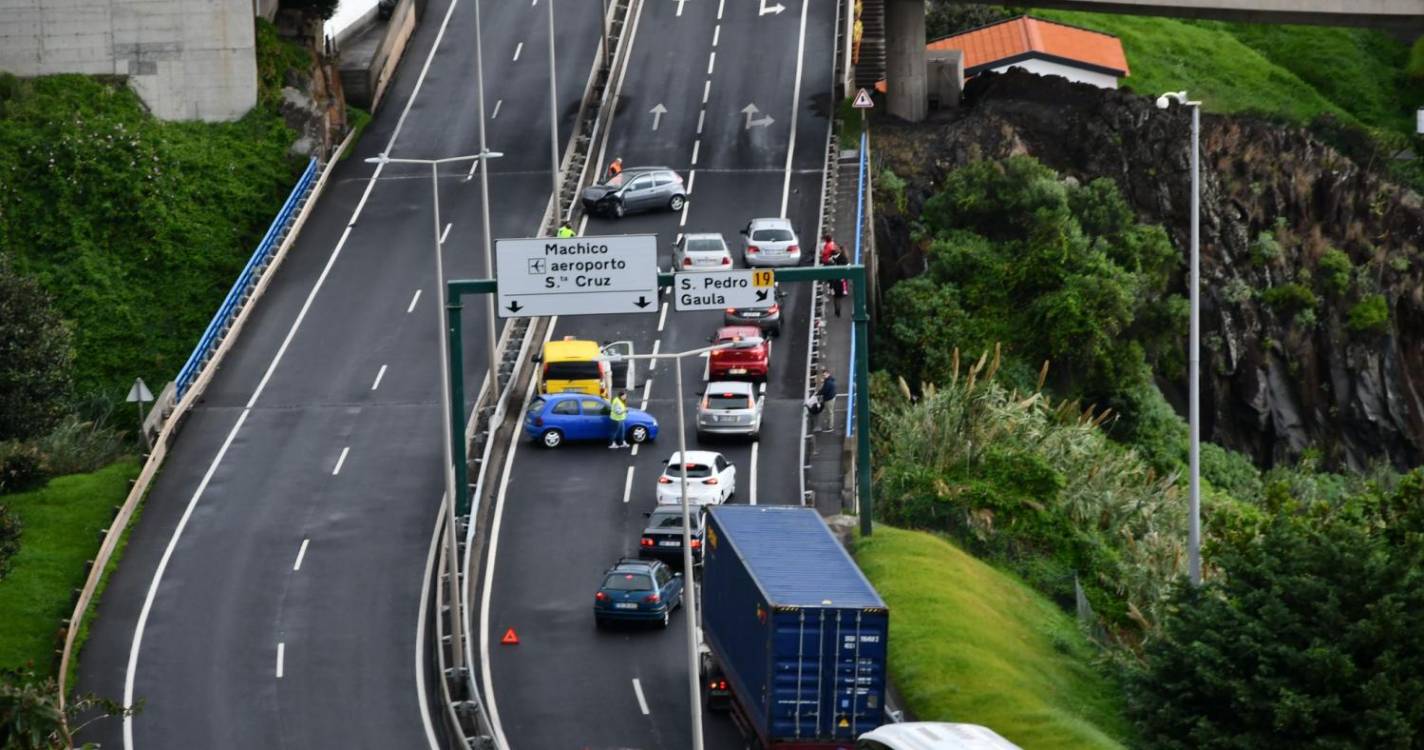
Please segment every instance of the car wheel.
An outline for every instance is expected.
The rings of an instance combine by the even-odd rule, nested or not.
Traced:
[[[632,443],[637,444],[645,442],[648,438],[648,432],[647,428],[641,425],[637,425],[628,430],[628,437]]]
[[[563,443],[563,435],[557,430],[551,429],[544,432],[541,441],[545,448],[557,448]]]
[[[679,211],[684,207],[686,200],[684,196],[678,195],[674,195],[669,202],[669,208],[673,211]]]
[[[611,213],[616,218],[622,218],[625,214],[625,208],[623,202],[620,200],[615,200],[612,204]]]
[[[664,609],[660,623],[660,626],[665,629],[669,627],[670,623],[670,615],[671,607]]]

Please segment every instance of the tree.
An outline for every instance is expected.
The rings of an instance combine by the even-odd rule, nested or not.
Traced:
[[[31,668],[0,671],[0,747],[9,750],[60,750],[73,747],[73,737],[86,725],[103,718],[136,714],[141,708],[126,709],[116,702],[89,694],[77,695],[61,709],[58,700],[58,686],[53,678],[40,679]],[[84,716],[92,717],[82,723],[74,723]]]
[[[1130,704],[1145,746],[1157,748],[1424,748],[1424,512],[1424,474],[1416,470],[1392,494],[1366,493],[1337,505],[1299,503],[1280,484],[1268,490],[1268,513],[1256,527],[1223,532],[1212,563],[1225,573],[1200,589],[1183,584],[1173,594],[1160,638],[1145,649],[1146,668],[1131,679]]]
[[[44,433],[63,415],[71,390],[71,370],[73,359],[70,330],[53,307],[49,297],[34,280],[19,273],[11,266],[7,257],[0,255],[0,441],[26,438]]]

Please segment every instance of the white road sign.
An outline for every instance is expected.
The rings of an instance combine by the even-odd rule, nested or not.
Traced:
[[[764,269],[679,273],[674,276],[675,306],[679,311],[733,308],[765,308],[775,304],[775,277],[773,271]]]
[[[864,88],[860,88],[855,97],[852,106],[857,109],[870,109],[874,107],[874,103],[868,90]]]
[[[502,239],[496,241],[497,314],[502,318],[556,315],[584,315],[645,312],[656,313],[659,308],[657,295],[656,235],[626,235],[601,237]]]

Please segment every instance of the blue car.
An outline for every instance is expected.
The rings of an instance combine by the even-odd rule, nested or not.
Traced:
[[[595,624],[601,627],[615,620],[655,622],[665,629],[668,625],[671,611],[681,606],[684,584],[681,573],[675,573],[664,563],[654,560],[623,558],[605,572],[603,580],[595,595],[594,608]]]
[[[525,435],[530,439],[541,442],[546,448],[556,448],[566,441],[587,440],[610,440],[613,429],[609,402],[602,398],[582,393],[560,393],[541,396],[532,400],[525,415],[524,426]],[[626,424],[626,440],[634,444],[656,439],[658,431],[657,420],[643,410],[628,408]]]

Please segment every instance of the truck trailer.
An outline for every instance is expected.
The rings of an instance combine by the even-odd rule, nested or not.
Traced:
[[[707,656],[703,661],[703,691],[709,710],[728,709],[747,738],[765,750],[853,750],[858,736],[884,723],[889,614],[886,605],[814,509],[794,506],[719,506],[708,510],[702,590],[702,633]]]

